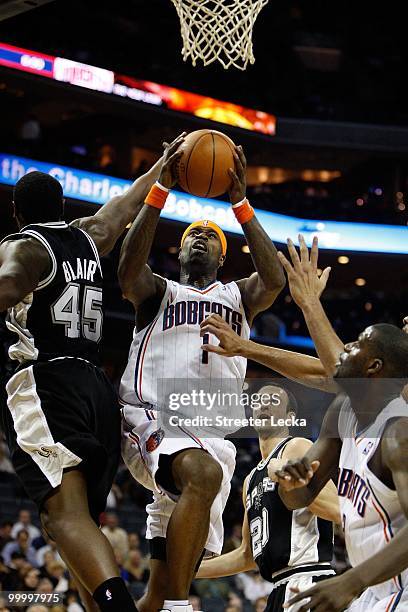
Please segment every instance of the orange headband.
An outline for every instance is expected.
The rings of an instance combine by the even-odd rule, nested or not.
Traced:
[[[222,248],[222,255],[226,256],[227,246],[227,241],[224,233],[220,227],[215,223],[209,220],[200,220],[195,222],[194,222],[187,227],[182,236],[181,241],[181,247],[182,247],[186,237],[191,230],[196,227],[209,227],[214,230],[217,234],[220,240]]]

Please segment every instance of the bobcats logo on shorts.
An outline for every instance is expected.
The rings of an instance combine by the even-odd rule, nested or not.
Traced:
[[[57,457],[57,453],[51,449],[43,446],[36,450],[36,452],[43,457],[48,458],[51,456],[56,457]]]
[[[146,442],[145,447],[146,445],[146,451],[150,453],[152,452],[159,446],[163,439],[165,435],[163,429],[160,429],[152,433]]]

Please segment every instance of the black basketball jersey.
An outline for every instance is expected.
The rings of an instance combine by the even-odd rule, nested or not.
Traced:
[[[283,450],[291,438],[289,437],[281,442],[271,453],[266,460],[261,461],[251,472],[248,479],[246,501],[246,506],[254,560],[257,564],[263,579],[272,581],[272,574],[289,567],[306,564],[314,564],[322,562],[331,562],[333,550],[333,534],[332,523],[318,518],[307,509],[302,509],[291,511],[286,508],[281,499],[278,492],[278,484],[272,481],[268,475],[268,464],[272,458],[280,458]]]
[[[17,234],[7,236],[4,240],[14,240],[29,237],[38,240],[48,251],[51,263],[49,272],[34,291],[21,302],[9,310],[7,318],[7,327],[19,336],[17,342],[9,347],[9,357],[22,363],[30,361],[41,361],[64,357],[78,357],[97,363],[98,359],[98,346],[102,336],[103,314],[102,291],[102,274],[99,257],[94,241],[85,231],[61,221],[27,226]],[[34,259],[32,265],[37,265]]]

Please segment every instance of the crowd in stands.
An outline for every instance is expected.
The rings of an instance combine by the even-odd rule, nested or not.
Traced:
[[[37,513],[33,506],[26,498],[15,475],[11,472],[4,460],[8,456],[5,444],[0,442],[0,592],[20,591],[44,594],[61,593],[61,603],[47,608],[37,604],[27,608],[27,612],[83,612],[76,586],[57,550],[55,543],[41,531]],[[148,547],[144,536],[145,506],[151,495],[135,482],[122,465],[108,500],[107,510],[100,518],[103,532],[112,545],[121,574],[136,601],[144,594],[149,574]],[[213,580],[195,580],[192,587],[190,600],[194,610],[206,612],[263,612],[272,585],[262,579],[256,570],[235,577]],[[226,534],[224,552],[237,548],[241,544],[242,504],[242,483],[245,476],[259,458],[256,441],[252,439],[238,441],[237,468],[233,478],[231,495],[224,516]],[[334,565],[342,572],[347,566],[341,534],[337,533]],[[0,600],[0,612],[11,612],[12,608]]]

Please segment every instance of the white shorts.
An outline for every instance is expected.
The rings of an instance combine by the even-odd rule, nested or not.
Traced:
[[[368,588],[363,592],[361,596],[357,599],[347,608],[347,612],[408,612],[408,589],[397,591],[387,597],[380,599],[376,596],[370,588]]]
[[[235,446],[229,441],[216,438],[209,438],[199,439],[190,431],[185,428],[183,437],[167,437],[158,424],[156,412],[133,406],[125,405],[122,409],[122,456],[132,476],[146,488],[153,491],[153,502],[146,507],[148,515],[146,538],[151,539],[158,537],[165,538],[170,517],[177,501],[177,496],[159,486],[155,479],[159,464],[160,455],[171,455],[185,449],[192,448],[201,448],[209,453],[222,466],[223,478],[220,490],[214,501],[211,510],[209,532],[205,550],[220,555],[223,545],[224,533],[222,516],[231,488],[231,480],[234,472],[236,451]]]

